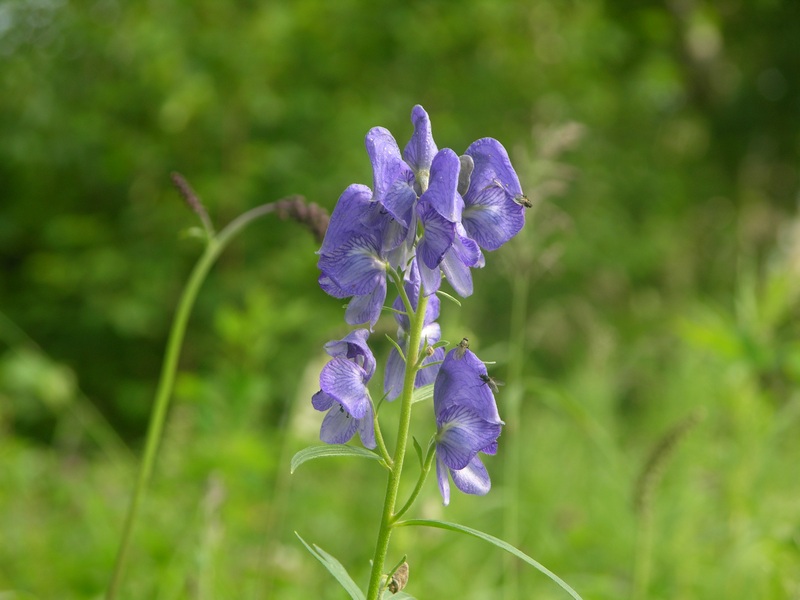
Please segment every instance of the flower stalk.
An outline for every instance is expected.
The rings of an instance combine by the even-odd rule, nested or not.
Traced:
[[[413,391],[418,367],[417,367],[428,299],[424,294],[420,292],[417,310],[410,315],[411,322],[409,342],[406,357],[406,363],[403,387],[401,395],[401,405],[397,439],[392,467],[388,478],[381,520],[374,553],[367,594],[367,600],[377,600],[380,592],[381,578],[388,550],[393,525],[396,519],[395,508],[408,440],[411,417]],[[403,286],[398,284],[398,288],[402,290]]]

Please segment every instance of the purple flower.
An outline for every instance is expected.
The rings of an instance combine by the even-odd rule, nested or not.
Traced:
[[[478,451],[493,455],[497,449],[497,439],[500,435],[503,423],[499,416],[493,394],[482,378],[487,376],[485,365],[468,349],[460,356],[459,349],[454,349],[447,354],[437,376],[434,387],[434,409],[437,425],[436,448],[437,476],[439,488],[445,505],[449,504],[450,494],[449,477],[463,493],[479,495],[489,493],[491,482],[488,473],[478,457]]]
[[[345,319],[350,324],[370,323],[373,327],[378,318],[386,295],[386,273],[387,263],[382,250],[383,233],[379,219],[375,219],[376,205],[371,201],[372,193],[366,186],[353,184],[342,193],[331,217],[319,254],[318,268],[322,271],[318,282],[326,293],[338,298],[353,297],[347,308]]]
[[[524,197],[518,178],[512,166],[505,148],[494,138],[482,138],[472,143],[466,151],[465,155],[472,159],[474,166],[469,179],[468,189],[464,193],[465,207],[462,216],[462,223],[468,234],[482,248],[489,251],[496,250],[520,231],[525,221],[523,201]],[[466,183],[462,177],[461,184]]]
[[[375,448],[375,442],[372,404],[367,388],[367,384],[375,372],[376,364],[374,356],[367,344],[368,330],[360,329],[352,332],[340,340],[330,342],[324,346],[333,359],[322,369],[320,376],[320,390],[312,398],[312,403],[315,409],[328,412],[323,421],[320,433],[321,439],[328,443],[346,443],[358,431],[363,444],[368,448]]]
[[[399,396],[402,389],[405,370],[405,364],[397,349],[392,348],[386,366],[384,378],[384,390],[387,400],[391,401]],[[441,327],[434,321],[439,317],[440,303],[439,297],[433,295],[428,300],[421,338],[420,350],[426,342],[429,347],[440,341],[441,337]],[[418,388],[434,382],[439,369],[439,365],[426,366],[444,360],[444,348],[436,348],[432,355],[426,357],[422,364],[423,368],[417,372],[414,387]],[[417,309],[420,291],[420,277],[416,259],[414,259],[406,273],[404,287],[413,309]],[[393,313],[398,325],[397,342],[405,354],[408,346],[410,323],[407,314]],[[402,301],[399,297],[393,302],[393,308],[398,311],[406,311]]]

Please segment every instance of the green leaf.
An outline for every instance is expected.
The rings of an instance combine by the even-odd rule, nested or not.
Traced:
[[[415,403],[428,400],[433,397],[433,392],[434,384],[429,384],[416,389],[415,389],[412,395],[412,404]]]
[[[419,443],[416,438],[417,437],[412,436],[413,446],[417,454],[420,464],[421,469],[424,465],[424,457],[422,449]]]
[[[454,303],[458,306],[461,307],[461,302],[457,299],[451,295],[441,290],[437,290],[436,294],[449,300]]]
[[[327,569],[347,592],[353,600],[365,600],[365,596],[347,572],[343,565],[335,558],[316,545],[310,546],[295,530],[295,534],[312,555]]]
[[[290,472],[293,474],[300,465],[310,460],[327,457],[349,456],[367,458],[380,461],[381,457],[376,453],[366,449],[352,446],[337,444],[327,445],[312,446],[299,451],[292,457],[290,465]]]
[[[544,566],[515,547],[508,543],[487,533],[465,526],[453,523],[435,520],[415,519],[397,522],[395,526],[423,526],[444,529],[462,533],[484,540],[516,556],[529,564],[547,576],[560,586],[576,600],[582,600],[582,598],[564,581]]]

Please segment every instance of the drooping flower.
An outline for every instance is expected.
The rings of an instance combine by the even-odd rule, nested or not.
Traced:
[[[312,404],[316,410],[328,411],[322,424],[320,434],[321,439],[328,443],[346,443],[358,431],[363,444],[368,448],[376,447],[375,441],[372,405],[367,387],[367,384],[375,372],[376,364],[374,356],[367,344],[368,330],[360,329],[351,332],[342,339],[330,342],[325,346],[327,353],[333,357],[322,370],[320,377],[320,390],[312,398]]]
[[[490,478],[477,453],[495,454],[503,423],[499,416],[495,400],[491,390],[484,380],[488,375],[484,364],[469,349],[457,348],[449,352],[442,363],[434,385],[434,409],[437,424],[436,451],[437,476],[439,488],[446,506],[451,498],[449,480],[451,476],[457,488],[465,493],[479,495],[487,494],[491,486]]]
[[[397,349],[392,348],[386,366],[384,378],[384,391],[388,401],[397,398],[402,390],[405,368],[405,364]],[[439,317],[440,301],[436,295],[431,295],[428,300],[420,343],[420,351],[426,342],[429,348],[441,340],[441,330],[439,324],[434,321]],[[442,362],[444,355],[444,348],[437,348],[423,360],[422,367],[416,374],[414,387],[418,388],[434,382],[440,365],[432,363]],[[413,309],[417,309],[420,292],[420,277],[416,259],[413,259],[406,273],[404,287],[410,303]],[[398,324],[397,343],[405,354],[408,347],[410,323],[408,316],[395,311],[394,316]],[[406,311],[400,296],[393,302],[393,308],[397,311]]]

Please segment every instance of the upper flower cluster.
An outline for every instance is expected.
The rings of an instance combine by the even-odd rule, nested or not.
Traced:
[[[494,138],[483,138],[471,144],[461,157],[449,148],[439,150],[433,140],[429,116],[419,104],[412,109],[413,135],[402,153],[391,132],[381,127],[372,128],[366,136],[366,148],[373,167],[373,189],[356,183],[345,189],[334,210],[319,255],[320,287],[336,298],[352,297],[344,317],[349,324],[376,323],[386,297],[386,268],[405,269],[415,256],[421,287],[426,296],[439,290],[442,272],[455,291],[464,298],[472,293],[471,268],[484,266],[482,250],[494,251],[517,234],[524,224],[524,209],[528,204],[505,148]]]

